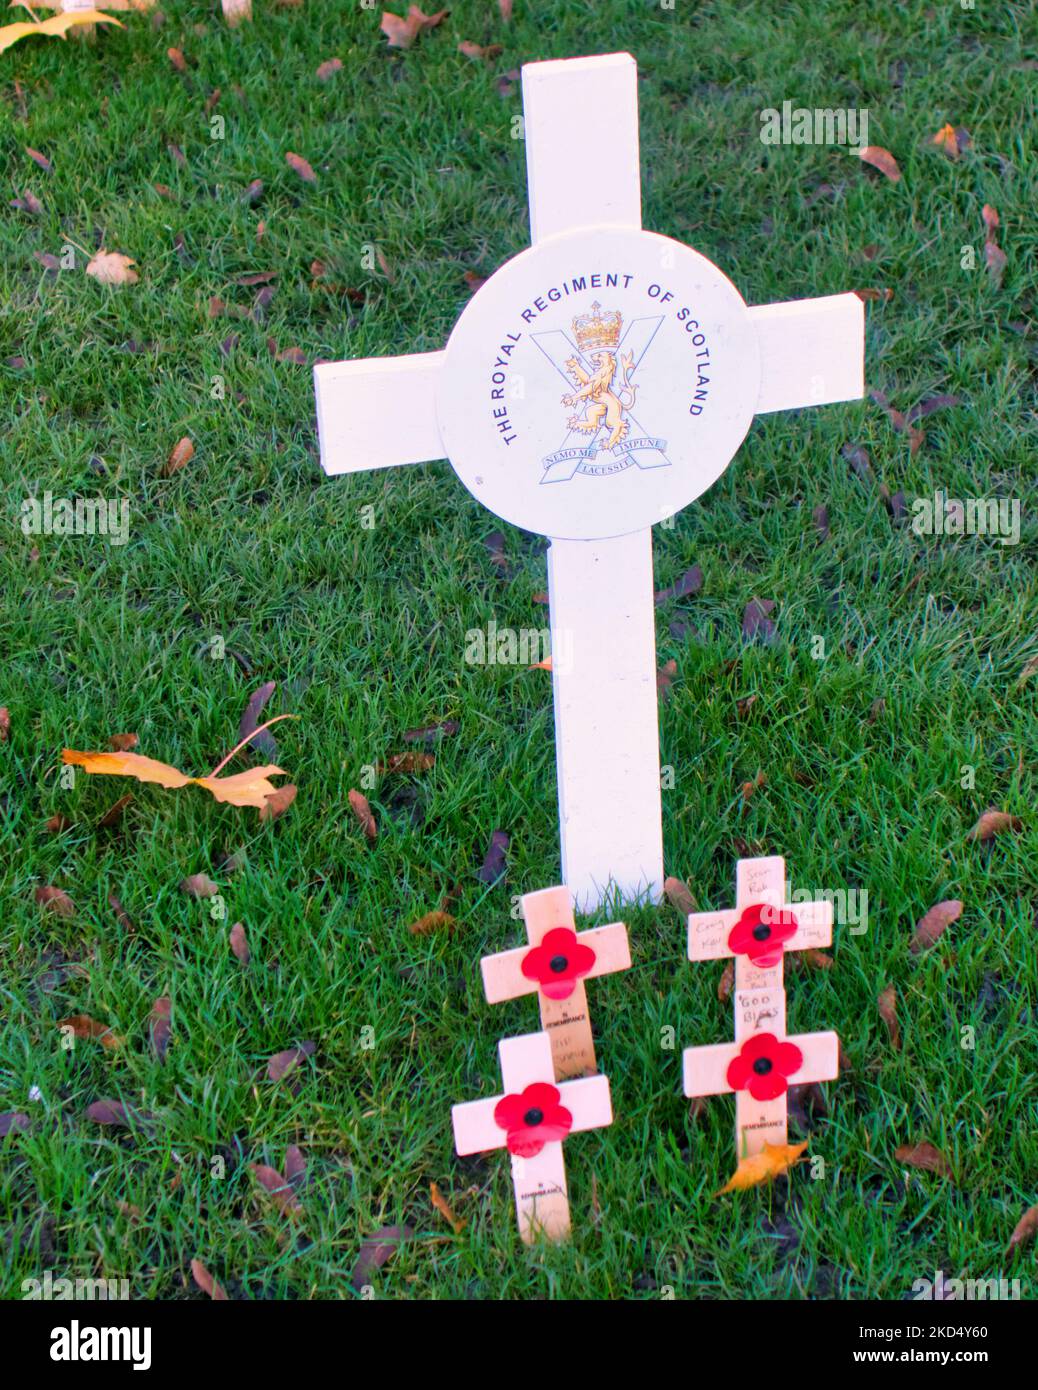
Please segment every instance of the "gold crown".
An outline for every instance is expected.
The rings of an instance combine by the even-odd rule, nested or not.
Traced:
[[[617,311],[612,311],[602,314],[597,300],[592,306],[592,313],[574,318],[572,325],[580,351],[592,351],[598,349],[612,349],[618,346],[622,324],[622,315]]]

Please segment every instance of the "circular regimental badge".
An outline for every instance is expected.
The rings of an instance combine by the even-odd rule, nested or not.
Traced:
[[[654,233],[616,228],[589,228],[543,241],[506,263],[471,299],[449,339],[437,400],[438,421],[447,456],[467,489],[497,516],[536,533],[570,539],[602,538],[638,531],[671,516],[705,491],[723,473],[749,428],[758,396],[760,368],[756,336],[745,304],[735,287],[710,261],[686,246]]]

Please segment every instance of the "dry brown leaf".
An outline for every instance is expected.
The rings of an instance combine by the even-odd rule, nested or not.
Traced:
[[[293,1144],[288,1146],[286,1150],[284,1170],[286,1178],[297,1190],[305,1186],[307,1179],[307,1165],[305,1156],[299,1146]]]
[[[471,41],[460,41],[457,49],[465,56],[478,60],[497,58],[503,51],[503,46],[499,44],[494,44],[483,46]]]
[[[25,152],[43,171],[48,173],[52,171],[53,167],[52,163],[49,158],[39,151],[31,147],[24,147]]]
[[[316,1049],[316,1044],[310,1040],[277,1053],[268,1060],[267,1069],[268,1078],[273,1082],[279,1082],[295,1070],[298,1064],[307,1057],[312,1056]]]
[[[878,1008],[880,1016],[886,1026],[891,1046],[896,1050],[900,1050],[900,1039],[897,1012],[897,995],[895,985],[890,985],[878,995]]]
[[[303,157],[289,150],[285,157],[287,163],[300,178],[306,182],[313,183],[317,182],[317,177],[310,163]]]
[[[744,803],[750,801],[755,791],[766,785],[766,775],[759,769],[755,777],[752,781],[747,781],[742,784],[742,795]]]
[[[134,798],[132,794],[127,794],[117,800],[102,816],[97,823],[95,829],[110,829],[117,825],[121,822],[126,807],[133,802]]]
[[[668,699],[670,688],[677,675],[677,661],[672,658],[665,663],[663,667],[657,670],[657,691],[658,697],[664,700]]]
[[[238,922],[232,926],[229,936],[229,943],[233,953],[243,966],[247,966],[251,958],[251,953],[248,945],[246,933],[242,923]]]
[[[433,1206],[453,1228],[456,1234],[460,1234],[465,1226],[465,1222],[455,1216],[450,1205],[443,1196],[435,1182],[430,1184],[430,1199]]]
[[[158,1061],[164,1061],[171,1037],[171,999],[167,996],[161,996],[155,1000],[149,1019],[150,1040]]]
[[[984,204],[982,208],[982,217],[986,231],[989,237],[1000,227],[1000,218],[998,212],[992,205]]]
[[[799,954],[804,963],[820,970],[828,970],[832,969],[834,962],[832,957],[825,952],[814,948],[809,948]]]
[[[915,954],[932,946],[940,937],[949,925],[959,918],[963,910],[962,900],[943,900],[930,908],[918,922],[910,946],[910,951]]]
[[[57,1026],[63,1029],[67,1028],[71,1029],[76,1039],[81,1041],[98,1040],[105,1049],[115,1051],[125,1045],[125,1038],[114,1034],[110,1028],[86,1014],[77,1014],[59,1020]]]
[[[430,770],[435,764],[435,756],[429,753],[409,752],[390,755],[384,762],[379,762],[375,767],[379,775],[398,773],[414,773]]]
[[[969,148],[972,142],[968,131],[961,127],[957,128],[946,122],[932,138],[932,143],[944,154],[951,159],[955,160],[963,150]]]
[[[718,1000],[722,1003],[726,1003],[730,997],[735,981],[735,971],[734,960],[729,960],[725,965],[718,984],[717,993]]]
[[[194,442],[186,436],[180,439],[172,448],[161,471],[161,477],[168,478],[185,466],[193,457],[195,450]]]
[[[374,841],[377,836],[377,826],[367,799],[362,793],[354,789],[350,789],[348,795],[350,805],[366,836],[369,840]]]
[[[73,822],[63,814],[59,813],[51,817],[46,823],[45,829],[52,834],[61,834],[72,828]]]
[[[1038,1205],[1029,1208],[1020,1219],[1013,1231],[1006,1253],[1007,1257],[1016,1249],[1032,1239],[1038,1229]]]
[[[127,913],[120,900],[112,891],[108,896],[107,901],[109,906],[113,911],[120,926],[129,933],[134,933],[136,929],[133,921]]]
[[[878,170],[893,183],[901,180],[901,172],[895,159],[891,153],[882,147],[869,145],[864,147],[859,147],[856,152],[860,159]]]
[[[408,929],[411,934],[418,935],[427,935],[437,930],[453,928],[456,924],[456,919],[448,913],[441,911],[431,911],[410,924]]]
[[[277,766],[266,764],[229,777],[190,777],[169,765],[133,753],[86,752],[64,749],[62,759],[64,764],[80,766],[89,774],[131,776],[144,783],[156,784],[168,789],[176,789],[190,784],[205,787],[218,801],[240,807],[253,807],[262,811],[268,800],[279,789],[269,780],[270,776],[287,774]]]
[[[697,907],[694,896],[683,881],[674,877],[667,877],[664,882],[664,893],[669,903],[684,917],[696,911]]]
[[[403,735],[403,742],[408,743],[423,742],[427,744],[434,744],[444,737],[455,734],[459,731],[460,725],[454,720],[444,720],[434,724],[406,731]]]
[[[1006,253],[994,241],[990,240],[985,243],[985,259],[988,270],[996,286],[1000,286],[1007,264]]]
[[[133,733],[115,734],[109,738],[109,747],[111,751],[120,752],[126,752],[131,751],[137,746],[139,741],[137,735]]]
[[[412,1228],[408,1226],[391,1225],[383,1227],[362,1242],[356,1263],[351,1274],[351,1285],[359,1292],[368,1284],[372,1273],[383,1265],[395,1252],[401,1242],[410,1238],[413,1234]]]
[[[1020,818],[996,809],[988,809],[980,817],[967,836],[967,840],[982,842],[990,839],[1006,830],[1019,831],[1023,829],[1023,823]]]
[[[321,63],[316,70],[316,77],[322,81],[327,81],[343,68],[343,63],[339,58],[335,57]]]
[[[190,1265],[192,1276],[197,1286],[214,1301],[229,1301],[228,1296],[222,1287],[199,1259],[193,1258]]]
[[[9,710],[5,705],[0,708],[0,743],[5,743],[9,741],[10,729],[10,715]]]
[[[56,915],[66,918],[71,918],[75,913],[75,908],[72,900],[64,890],[51,886],[42,886],[36,889],[35,896],[35,901],[47,911]]]
[[[219,894],[219,886],[204,873],[198,873],[182,880],[179,886],[182,891],[189,896],[198,899],[211,897]]]
[[[782,1145],[766,1144],[763,1152],[743,1159],[739,1162],[736,1170],[728,1182],[716,1195],[739,1190],[743,1190],[769,1182],[784,1174],[799,1161],[807,1146],[808,1140],[798,1144]]]
[[[286,783],[277,788],[271,795],[266,798],[264,805],[260,808],[259,819],[263,821],[276,819],[284,813],[295,800],[298,789],[296,785],[291,783]]]
[[[933,1145],[926,1141],[912,1145],[903,1145],[898,1147],[894,1155],[896,1160],[911,1167],[933,1172],[948,1178],[953,1177],[951,1168],[943,1154]]]
[[[386,34],[389,47],[404,49],[410,48],[420,34],[440,24],[449,11],[443,10],[429,17],[417,6],[411,4],[406,17],[400,17],[387,11],[382,14],[380,24],[381,31]]]
[[[174,70],[182,74],[187,72],[188,67],[186,59],[182,51],[176,47],[172,46],[167,49],[167,56]]]
[[[136,1111],[122,1102],[109,1098],[104,1098],[90,1104],[85,1111],[86,1117],[94,1123],[104,1126],[120,1126],[131,1128],[137,1123],[146,1122],[148,1117]]]
[[[253,1174],[267,1192],[271,1195],[282,1214],[292,1215],[300,1211],[301,1207],[294,1190],[286,1177],[279,1171],[265,1164],[253,1163],[249,1165]]]

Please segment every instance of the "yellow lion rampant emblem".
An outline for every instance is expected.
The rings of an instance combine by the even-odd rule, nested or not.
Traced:
[[[567,422],[569,429],[594,437],[603,426],[610,432],[600,449],[610,449],[627,437],[629,426],[624,414],[634,406],[638,386],[629,383],[634,371],[633,353],[621,353],[618,367],[616,354],[622,326],[622,317],[618,311],[601,312],[601,306],[595,302],[590,313],[573,319],[572,325],[579,350],[591,367],[591,372],[585,370],[577,356],[568,357],[565,366],[577,389],[561,397],[561,404],[571,408],[583,405],[583,414],[573,414]]]

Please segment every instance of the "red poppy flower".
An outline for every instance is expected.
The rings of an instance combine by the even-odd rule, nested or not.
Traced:
[[[560,1091],[549,1083],[537,1082],[526,1087],[521,1094],[508,1094],[499,1101],[494,1112],[495,1123],[507,1133],[507,1148],[511,1153],[524,1158],[531,1158],[540,1153],[546,1143],[563,1140],[570,1131],[573,1121],[572,1115],[560,1102]]]
[[[742,1044],[739,1054],[730,1063],[726,1074],[728,1084],[735,1090],[747,1090],[756,1101],[772,1100],[785,1093],[788,1088],[788,1078],[797,1072],[803,1064],[802,1051],[793,1043],[780,1040],[772,1033],[759,1033],[753,1035]]]
[[[539,945],[527,952],[522,961],[521,969],[524,977],[537,981],[546,998],[563,1001],[572,995],[576,982],[592,970],[596,957],[592,948],[578,942],[575,931],[565,926],[548,930]]]
[[[798,922],[792,912],[765,904],[758,904],[747,908],[729,934],[728,945],[734,954],[745,954],[756,967],[764,969],[777,965],[782,958],[784,943],[792,938],[798,928]]]

